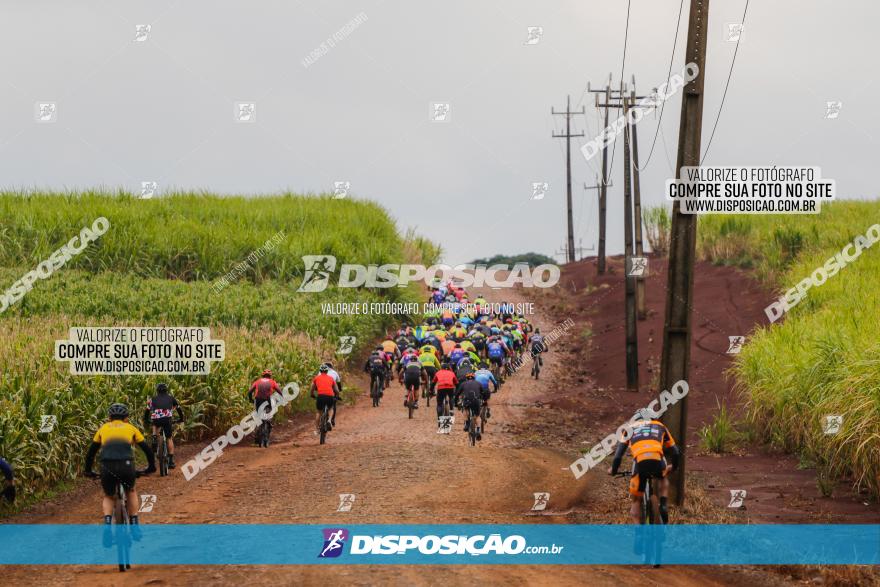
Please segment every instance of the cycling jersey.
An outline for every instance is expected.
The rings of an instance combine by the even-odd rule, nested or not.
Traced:
[[[488,356],[491,358],[502,358],[504,355],[504,348],[502,344],[498,342],[493,341],[487,345]]]
[[[249,390],[249,397],[252,393],[257,400],[265,400],[270,398],[272,394],[276,392],[280,393],[280,388],[278,384],[274,379],[266,377],[261,377],[253,382]]]
[[[455,342],[451,340],[444,340],[441,344],[441,348],[444,355],[448,356],[455,348]]]
[[[469,341],[465,340],[460,343],[462,349],[467,352],[469,351],[472,352],[476,350],[475,346]]]
[[[458,384],[458,380],[454,372],[448,369],[441,369],[434,375],[433,380],[438,390],[445,389],[454,389]]]
[[[382,345],[384,352],[394,355],[396,355],[398,350],[398,345],[392,340],[389,339],[382,342]]]
[[[433,345],[429,344],[426,344],[421,347],[420,346],[419,352],[422,354],[428,353],[434,355],[437,351],[437,350]]]
[[[386,362],[384,354],[375,353],[370,356],[366,363],[364,371],[371,371],[374,373],[385,372]]]
[[[481,384],[475,380],[465,380],[461,385],[459,390],[461,395],[463,406],[470,408],[479,408],[482,402],[483,392]]]
[[[421,377],[422,369],[422,365],[418,360],[414,360],[407,363],[404,368],[404,377],[408,379],[419,378]]]
[[[317,395],[322,396],[334,396],[335,394],[333,389],[335,381],[332,377],[325,373],[321,373],[314,378],[313,381],[317,390]]]
[[[616,473],[624,454],[628,448],[636,464],[650,460],[662,461],[668,451],[673,467],[677,466],[679,450],[665,425],[657,420],[642,420],[631,423],[632,431],[628,440],[618,442],[612,465],[612,473]]]
[[[498,386],[497,381],[491,371],[487,369],[478,369],[474,374],[474,379],[480,383],[484,391],[488,391],[490,382],[494,385],[493,389],[497,390]]]
[[[101,445],[101,461],[116,460],[133,460],[133,454],[132,445],[145,442],[144,436],[135,426],[121,420],[113,420],[105,423],[99,428],[93,438],[93,442]]]
[[[155,421],[167,418],[172,418],[174,409],[179,406],[178,401],[170,394],[159,394],[148,400],[147,405],[151,421]]]
[[[431,352],[426,352],[419,355],[418,360],[422,365],[424,367],[433,367],[439,369],[441,365],[439,361],[435,355]]]
[[[465,352],[460,347],[456,347],[448,354],[449,358],[452,362],[457,363],[465,356]]]

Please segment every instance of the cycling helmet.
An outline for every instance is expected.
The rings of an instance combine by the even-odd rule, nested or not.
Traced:
[[[168,391],[168,387],[166,383],[162,382],[157,384],[156,388],[156,392],[159,393],[167,393]]]
[[[319,369],[319,372],[325,374],[329,371],[329,369],[326,364],[322,364]]]
[[[470,380],[475,378],[475,374],[472,372],[468,372],[465,377]]]
[[[330,360],[327,361],[323,364],[329,368],[327,369],[331,369],[333,368],[332,361],[328,361]]]
[[[378,351],[382,351],[384,347],[380,345],[373,350]]]
[[[123,419],[128,417],[129,415],[128,407],[124,404],[118,403],[114,403],[109,406],[108,412],[108,416],[111,420],[116,419]]]
[[[540,334],[540,328],[535,328],[534,333],[536,334]]]
[[[262,372],[262,377],[271,377],[272,375],[272,371],[268,369],[267,369]]]
[[[481,362],[478,366],[482,369],[488,369],[489,367],[489,365],[485,362]]]

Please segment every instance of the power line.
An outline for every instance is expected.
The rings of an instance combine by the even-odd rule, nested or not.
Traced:
[[[628,38],[628,33],[631,10],[631,0],[628,0],[627,5],[627,12],[625,28],[625,34],[622,59],[620,79],[623,80],[626,59]],[[614,165],[614,160],[616,152],[616,148],[617,134],[615,134],[610,165],[609,177],[613,171]]]
[[[681,0],[676,29],[674,37],[674,41],[667,76],[667,84],[671,78],[671,71],[673,66],[674,60],[680,28],[681,20],[683,9],[684,0]],[[660,130],[666,101],[664,100],[661,106],[661,110],[650,150],[643,166],[638,170],[641,171],[646,169],[652,157]]]
[[[731,80],[734,67],[743,31],[749,4],[749,0],[746,0],[743,14],[741,22],[741,28],[740,35],[737,39],[735,50],[731,63],[721,102],[706,149],[703,154],[703,156],[700,160],[700,166],[705,159],[711,146],[720,118],[725,102]]]

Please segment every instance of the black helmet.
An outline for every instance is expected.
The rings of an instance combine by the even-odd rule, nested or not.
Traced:
[[[116,419],[123,419],[128,417],[129,415],[128,407],[124,404],[118,403],[114,403],[109,406],[108,412],[108,416],[111,420]]]
[[[329,370],[326,364],[322,364],[319,368],[319,372],[324,374],[328,373],[328,369]]]
[[[156,392],[159,393],[167,393],[168,391],[168,386],[166,383],[162,382],[157,384],[156,388]]]

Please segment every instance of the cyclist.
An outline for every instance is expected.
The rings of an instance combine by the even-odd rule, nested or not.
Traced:
[[[499,337],[493,336],[488,339],[486,348],[487,356],[493,369],[497,369],[500,377],[502,364],[507,353],[507,349]],[[503,381],[503,377],[499,378]]]
[[[619,440],[610,471],[610,475],[616,475],[627,447],[633,459],[633,467],[629,490],[632,500],[630,514],[635,523],[640,524],[640,501],[650,477],[660,478],[659,491],[660,514],[664,524],[668,522],[668,483],[667,474],[678,466],[679,450],[671,434],[664,424],[658,420],[645,419],[639,409],[630,421],[631,433],[628,440]],[[668,455],[670,464],[666,464]]]
[[[444,362],[441,366],[441,370],[437,371],[432,379],[432,384],[435,385],[437,392],[437,413],[438,417],[443,416],[443,407],[444,401],[448,398],[451,410],[455,403],[455,390],[459,382],[454,372],[452,371],[448,362]]]
[[[461,360],[465,357],[465,351],[461,347],[460,343],[456,343],[452,350],[448,353],[448,357],[450,361],[453,365],[458,365]]]
[[[324,407],[333,408],[339,396],[339,389],[335,380],[328,374],[329,368],[323,363],[319,369],[319,374],[313,378],[310,390],[311,397],[316,400],[316,429],[315,434],[318,434],[320,429],[320,420]]]
[[[273,379],[271,370],[267,369],[262,372],[261,377],[253,382],[250,387],[247,396],[249,401],[253,403],[256,413],[259,415],[263,414],[261,407],[266,403],[270,403],[271,397],[274,393],[280,393],[280,387],[277,382]],[[267,419],[267,424],[271,434],[272,421]],[[259,444],[258,435],[255,434],[254,443]]]
[[[491,394],[498,391],[499,385],[491,371],[488,364],[484,362],[482,362],[474,373],[474,377],[481,385],[483,389],[483,394],[482,398],[484,403],[487,404],[487,412],[486,414],[487,420],[490,416],[488,402]],[[489,389],[490,383],[492,384],[492,390]]]
[[[429,388],[422,393],[433,395],[434,391],[434,387],[433,378],[438,369],[440,369],[441,365],[435,353],[434,347],[430,345],[426,345],[429,350],[421,352],[418,357],[418,360],[421,364],[427,380],[427,388]]]
[[[424,372],[422,363],[416,358],[407,362],[403,368],[400,376],[406,392],[404,398],[404,406],[406,407],[407,403],[408,393],[411,390],[418,392],[423,378],[424,378]],[[415,398],[414,408],[418,410],[418,393],[416,393]]]
[[[535,328],[534,333],[529,338],[530,349],[533,360],[538,361],[539,366],[543,367],[543,361],[540,355],[548,350],[544,337],[540,332],[540,328]]]
[[[9,502],[13,503],[16,496],[16,489],[14,479],[14,471],[10,464],[4,459],[0,457],[0,470],[5,480],[5,486],[2,492],[3,497]]]
[[[386,387],[386,380],[387,366],[384,353],[381,350],[375,349],[368,358],[364,366],[364,373],[370,373],[370,385],[372,390],[373,381],[378,380],[379,384],[379,397],[382,397],[384,388]]]
[[[185,420],[182,409],[178,401],[169,393],[167,384],[163,382],[156,385],[156,395],[149,399],[144,414],[145,429],[149,423],[152,427],[152,449],[155,455],[157,450],[159,431],[163,430],[167,440],[168,458],[168,469],[174,469],[176,465],[174,461],[173,422],[173,411],[176,409],[180,422]]]
[[[328,368],[327,374],[333,378],[337,385],[339,390],[340,395],[343,388],[343,384],[341,380],[341,377],[338,372],[334,369],[331,361],[327,361],[323,364]],[[335,401],[334,403],[331,416],[331,426],[335,426],[335,418],[337,405]]]
[[[105,525],[111,525],[117,484],[121,484],[127,495],[128,514],[132,525],[138,525],[139,500],[134,488],[136,476],[132,446],[137,444],[147,457],[148,467],[141,473],[150,474],[156,471],[154,454],[140,430],[128,422],[129,412],[127,405],[115,403],[108,408],[108,420],[98,429],[88,450],[85,461],[85,476],[92,478],[99,476],[92,471],[93,462],[100,449],[101,470],[100,477],[104,495],[102,506]]]
[[[463,407],[469,412],[471,418],[466,418],[465,422],[464,431],[468,433],[470,420],[473,420],[476,426],[476,419],[479,415],[482,404],[482,386],[475,378],[474,373],[468,373],[465,379],[458,387],[457,394],[460,396]],[[477,441],[481,439],[481,427],[477,425],[476,432]]]
[[[475,371],[471,359],[467,358],[463,358],[458,364],[455,368],[456,375],[460,381],[464,381],[468,373],[472,373]]]

